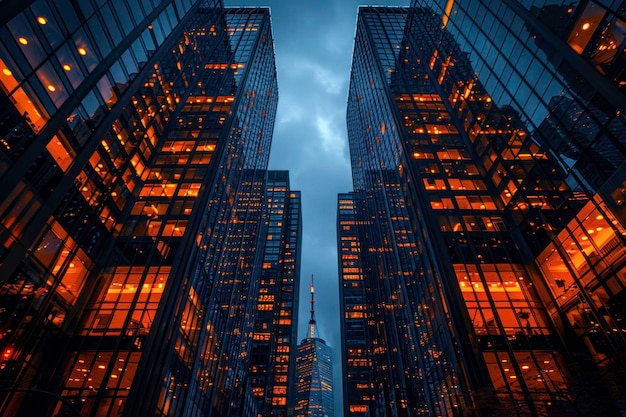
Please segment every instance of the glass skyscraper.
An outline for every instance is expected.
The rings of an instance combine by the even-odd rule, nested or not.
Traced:
[[[623,2],[598,1],[556,2],[503,0],[499,1],[414,1],[411,8],[359,8],[347,114],[354,192],[339,196],[338,227],[343,324],[345,415],[504,415],[527,416],[558,415],[620,415],[626,396],[626,302],[625,245],[626,129],[624,85],[625,20]]]
[[[4,416],[59,415],[103,416],[174,415],[205,416],[256,415],[259,411],[249,373],[267,232],[273,233],[270,214],[265,211],[268,159],[278,96],[269,9],[224,9],[221,1],[40,0],[31,2],[3,2],[0,17],[0,319],[0,413]],[[294,286],[296,265],[283,265],[285,286]],[[295,244],[299,238],[292,223],[289,237],[284,244]]]
[[[311,304],[309,325],[307,337],[303,339],[297,347],[295,389],[296,389],[293,415],[297,417],[334,417],[334,402],[332,368],[333,364],[331,347],[327,345],[325,341],[319,337],[315,318],[314,297],[314,284],[312,275],[311,290]]]
[[[265,416],[287,416],[295,394],[293,386],[295,375],[295,362],[298,321],[298,308],[302,228],[301,192],[291,190],[288,171],[269,171],[265,197],[267,231],[257,303],[252,346],[250,379],[255,398],[262,404],[259,408],[259,414]]]
[[[376,326],[370,327],[373,321],[367,319],[374,309],[368,302],[369,297],[365,278],[364,261],[359,232],[363,230],[367,220],[362,220],[357,214],[357,210],[363,210],[364,204],[359,200],[361,193],[339,194],[337,218],[337,233],[340,264],[340,278],[339,289],[342,335],[341,339],[344,416],[363,416],[369,411],[371,415],[375,415],[372,411],[375,407],[373,384],[375,379],[372,356],[374,348],[373,344],[378,342]]]

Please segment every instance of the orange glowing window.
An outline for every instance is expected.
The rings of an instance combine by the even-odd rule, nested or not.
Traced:
[[[145,169],[145,165],[137,154],[131,158],[131,165],[136,169],[134,170],[138,173],[136,174],[141,177],[141,176]]]
[[[201,184],[197,183],[194,183],[190,184],[182,184],[179,189],[177,194],[178,196],[187,197],[197,197],[201,186]]]
[[[434,157],[435,156],[431,153],[417,151],[413,153],[413,157],[416,159],[433,159]]]
[[[261,302],[274,302],[274,295],[270,295],[261,295],[258,297],[258,301]]]
[[[582,54],[587,45],[599,26],[606,13],[605,9],[591,2],[587,6],[570,35],[568,39],[568,43],[573,50],[579,54]]]
[[[269,341],[271,338],[271,334],[269,333],[263,333],[255,332],[253,336],[253,340],[262,341]]]
[[[366,405],[350,405],[349,408],[350,413],[363,413],[367,412],[368,408]]]
[[[453,209],[454,207],[453,202],[452,204],[452,199],[448,198],[440,198],[434,195],[431,199],[431,207],[434,209]]]
[[[12,71],[8,68],[4,62],[0,58],[0,68],[2,68],[2,75],[0,75],[0,84],[7,93],[15,89],[12,93],[10,97],[12,102],[36,133],[40,131],[49,118],[47,113],[34,96],[30,97],[23,88],[16,88],[18,84]]]
[[[46,148],[51,155],[55,160],[59,166],[63,171],[67,170],[73,160],[75,154],[72,148],[69,143],[59,131],[58,135],[55,135],[46,146]]]
[[[276,395],[286,395],[287,393],[287,387],[285,386],[274,386],[273,389],[273,394]]]
[[[61,298],[62,298],[72,306],[82,289],[88,274],[91,268],[91,263],[88,257],[79,249],[77,253],[66,266],[61,278],[61,283],[57,288],[57,292]],[[56,265],[60,266],[58,261]]]
[[[282,406],[286,405],[286,397],[273,397],[272,400],[272,405],[277,406]]]

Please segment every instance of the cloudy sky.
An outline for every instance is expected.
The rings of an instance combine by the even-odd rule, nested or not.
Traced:
[[[303,242],[301,272],[299,340],[305,336],[309,317],[309,286],[311,274],[315,275],[316,289],[316,317],[320,334],[333,349],[335,358],[335,395],[337,404],[341,395],[340,374],[340,339],[338,305],[338,267],[335,229],[337,194],[351,191],[352,187],[345,117],[348,87],[357,13],[359,4],[403,6],[409,5],[409,0],[380,0],[372,4],[349,0],[322,0],[310,1],[288,0],[225,0],[225,6],[269,6],[271,11],[279,90],[279,101],[269,166],[270,170],[289,170],[291,187],[302,192],[303,220]],[[341,416],[341,412],[336,405],[336,416]]]

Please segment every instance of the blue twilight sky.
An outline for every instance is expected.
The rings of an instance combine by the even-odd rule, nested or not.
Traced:
[[[224,0],[225,6],[269,6],[271,13],[279,91],[279,101],[270,159],[269,169],[290,171],[291,189],[302,191],[303,230],[298,341],[305,336],[309,317],[309,287],[311,274],[315,275],[316,291],[316,316],[320,336],[333,348],[336,409],[336,416],[342,416],[339,404],[341,395],[340,372],[340,343],[338,285],[338,266],[335,229],[337,193],[352,191],[352,184],[345,118],[347,97],[358,5],[408,6],[411,0],[380,0],[370,3],[348,0]]]

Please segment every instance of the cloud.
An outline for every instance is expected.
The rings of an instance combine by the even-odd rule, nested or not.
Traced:
[[[281,93],[301,93],[306,90],[320,96],[326,95],[324,94],[339,95],[343,93],[347,81],[345,75],[338,72],[331,61],[330,65],[324,65],[319,62],[329,61],[322,54],[310,55],[302,55],[302,51],[298,51],[287,55],[284,59],[290,64],[279,70],[279,84]],[[315,87],[315,85],[321,87],[321,90]]]
[[[345,139],[338,134],[338,126],[336,126],[336,121],[331,117],[320,115],[316,115],[315,124],[319,135],[322,148],[323,151],[332,155],[341,154],[344,148]]]
[[[277,113],[276,120],[276,125],[282,125],[294,122],[298,122],[303,120],[305,113],[305,108],[299,104],[297,99],[295,100],[290,100],[291,97],[287,96],[287,97],[279,99],[283,102],[279,104],[281,111]],[[286,101],[289,101],[289,103],[285,105],[280,105]]]
[[[337,95],[343,92],[343,87],[346,80],[344,75],[340,75],[328,67],[319,64],[306,59],[296,61],[296,66],[295,68],[309,73],[313,76],[313,80],[319,85],[323,87],[325,91],[330,94]]]

